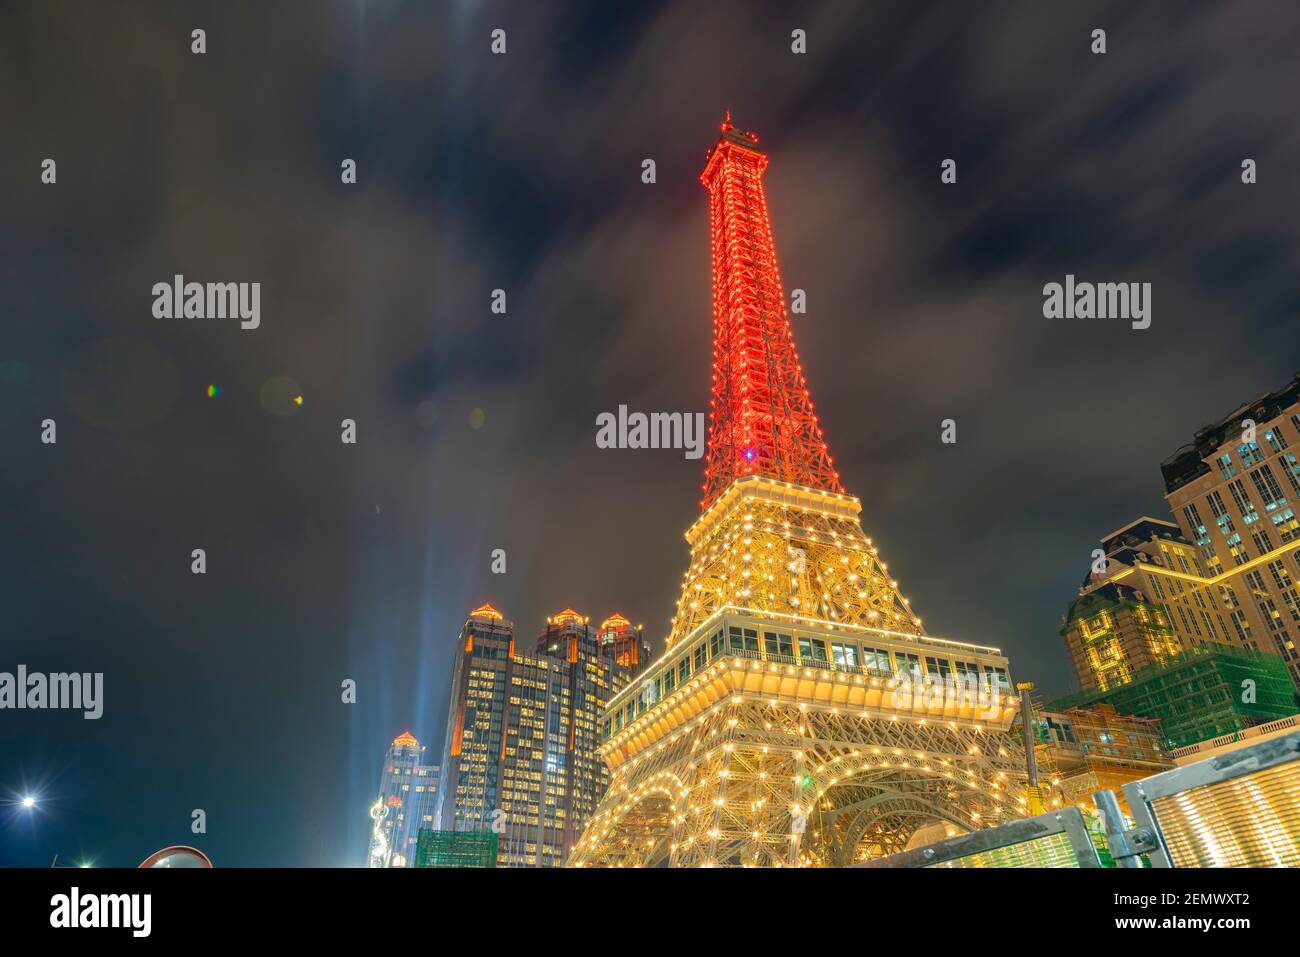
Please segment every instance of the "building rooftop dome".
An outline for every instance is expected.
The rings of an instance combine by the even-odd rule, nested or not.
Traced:
[[[504,617],[502,613],[496,609],[489,603],[485,604],[471,611],[469,617],[474,618],[483,618],[493,620],[503,620]]]
[[[555,624],[578,623],[585,623],[588,619],[575,611],[571,608],[566,608],[549,619],[549,621]]]

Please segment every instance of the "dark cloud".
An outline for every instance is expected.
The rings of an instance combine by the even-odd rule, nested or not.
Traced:
[[[32,864],[83,850],[124,865],[187,833],[191,808],[209,811],[205,847],[220,864],[357,863],[384,742],[408,725],[435,751],[441,748],[452,642],[467,609],[489,598],[515,617],[525,640],[565,604],[597,617],[621,609],[662,640],[688,553],[682,536],[699,500],[700,466],[674,453],[596,450],[595,415],[623,404],[646,410],[706,410],[710,352],[707,213],[697,174],[725,107],[771,151],[768,192],[786,286],[807,289],[810,313],[793,319],[814,399],[846,485],[864,499],[863,523],[933,633],[1003,647],[1017,672],[1055,693],[1070,681],[1057,630],[1094,541],[1140,513],[1164,514],[1158,463],[1204,422],[1286,379],[1294,369],[1299,139],[1292,118],[1300,21],[1292,4],[896,4],[663,3],[624,13],[614,5],[355,2],[314,5],[13,4],[0,11],[0,313],[6,318],[0,356],[24,367],[0,380],[0,441],[4,441],[0,599],[8,617],[3,665],[106,672],[106,717],[4,713],[0,788],[44,780],[57,800],[36,832],[0,832],[0,862]],[[1154,283],[1153,328],[1043,320],[1041,286],[1066,275]],[[149,288],[179,271],[194,279],[263,282],[262,328],[152,319]],[[297,381],[305,401],[292,416],[269,416],[257,396],[276,375]],[[39,446],[37,422],[59,418],[59,445]],[[510,53],[488,57],[487,32],[506,27]],[[1109,54],[1087,52],[1092,27],[1109,29]],[[958,445],[938,444],[940,418],[958,420]],[[58,186],[38,183],[43,157],[59,159]],[[489,550],[507,548],[509,575],[490,575]],[[208,576],[189,574],[190,549],[208,549]],[[342,158],[358,159],[359,185],[338,183]],[[359,681],[357,706],[337,703],[343,677]],[[341,418],[358,420],[358,446],[338,442]],[[208,29],[208,55],[187,52],[193,27]],[[959,185],[938,183],[943,158],[958,159]],[[789,54],[792,27],[808,30],[809,54]],[[1243,157],[1259,162],[1258,186],[1238,182]],[[491,289],[507,289],[509,314],[489,313]],[[639,182],[643,158],[657,159],[658,184]]]

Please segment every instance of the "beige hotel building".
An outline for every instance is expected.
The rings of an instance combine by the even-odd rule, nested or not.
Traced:
[[[1284,660],[1294,683],[1300,688],[1300,591],[1300,519],[1300,377],[1300,373],[1285,387],[1245,403],[1215,423],[1199,430],[1191,443],[1175,452],[1161,467],[1174,523],[1144,516],[1101,540],[1107,559],[1105,574],[1089,574],[1062,630],[1081,688],[1106,690],[1131,681],[1134,673],[1204,644],[1211,643],[1275,654]]]

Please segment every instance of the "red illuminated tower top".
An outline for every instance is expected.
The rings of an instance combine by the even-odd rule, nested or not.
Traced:
[[[814,411],[790,327],[762,179],[769,158],[757,148],[757,135],[734,128],[728,111],[718,139],[709,152],[700,182],[709,190],[712,260],[714,340],[711,407],[702,507],[706,509],[737,477],[759,474],[813,488],[843,492]]]

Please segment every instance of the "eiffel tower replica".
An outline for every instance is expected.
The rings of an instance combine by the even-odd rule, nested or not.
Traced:
[[[904,849],[913,836],[972,831],[1038,811],[1027,783],[1024,745],[1009,731],[1019,705],[998,649],[929,637],[859,522],[860,501],[844,491],[817,419],[790,327],[762,179],[768,160],[755,134],[736,129],[728,113],[701,175],[710,203],[714,342],[710,423],[701,514],[685,535],[692,553],[664,654],[603,710],[600,753],[611,769],[611,785],[570,856],[568,866],[839,866]]]

